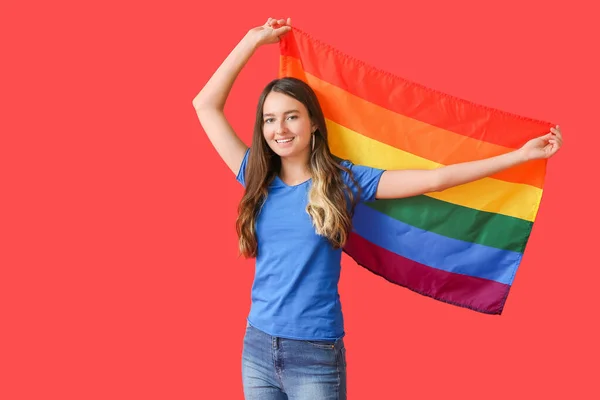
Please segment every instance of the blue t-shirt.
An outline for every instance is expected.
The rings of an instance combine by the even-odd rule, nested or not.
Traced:
[[[333,248],[326,238],[316,234],[310,217],[306,210],[312,180],[290,187],[276,176],[268,189],[268,195],[256,221],[258,251],[255,274],[251,296],[251,308],[247,319],[251,325],[273,336],[304,340],[333,340],[344,336],[344,324],[338,290],[342,250]],[[353,164],[348,161],[341,161],[342,165],[350,169],[361,188],[361,202],[374,200],[378,184],[383,170]],[[236,179],[245,186],[244,177],[250,149],[247,150]],[[354,186],[349,179],[348,174],[343,172],[346,182],[354,191]]]

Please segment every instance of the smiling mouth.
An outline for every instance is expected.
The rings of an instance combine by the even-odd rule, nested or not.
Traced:
[[[276,142],[280,144],[287,143],[291,142],[294,138],[293,137],[291,138],[281,139],[277,139]]]

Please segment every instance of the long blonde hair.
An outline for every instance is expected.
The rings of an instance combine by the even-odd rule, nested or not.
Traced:
[[[267,198],[269,185],[280,171],[281,165],[280,157],[271,150],[263,136],[263,105],[268,94],[272,91],[279,92],[290,96],[304,104],[311,119],[317,128],[313,135],[314,147],[311,151],[309,165],[312,181],[306,211],[310,216],[317,234],[326,237],[334,248],[343,248],[350,232],[356,197],[350,187],[346,185],[341,172],[348,174],[356,192],[360,197],[360,189],[350,170],[341,165],[331,153],[327,139],[327,129],[324,116],[315,93],[306,83],[295,78],[281,78],[270,82],[262,92],[258,104],[251,148],[245,174],[245,191],[238,208],[238,217],[236,223],[240,253],[246,257],[256,257],[258,245],[255,228],[258,215],[262,205]]]

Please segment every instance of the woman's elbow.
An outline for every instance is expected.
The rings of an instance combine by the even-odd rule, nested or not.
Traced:
[[[444,190],[449,187],[449,181],[445,174],[439,169],[431,171],[430,177],[427,181],[427,192],[439,192]]]

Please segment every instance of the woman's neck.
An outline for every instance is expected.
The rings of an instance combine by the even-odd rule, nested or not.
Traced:
[[[281,169],[279,175],[280,179],[285,183],[289,185],[296,185],[300,183],[304,182],[311,178],[309,166],[307,161],[297,159],[281,158]]]

